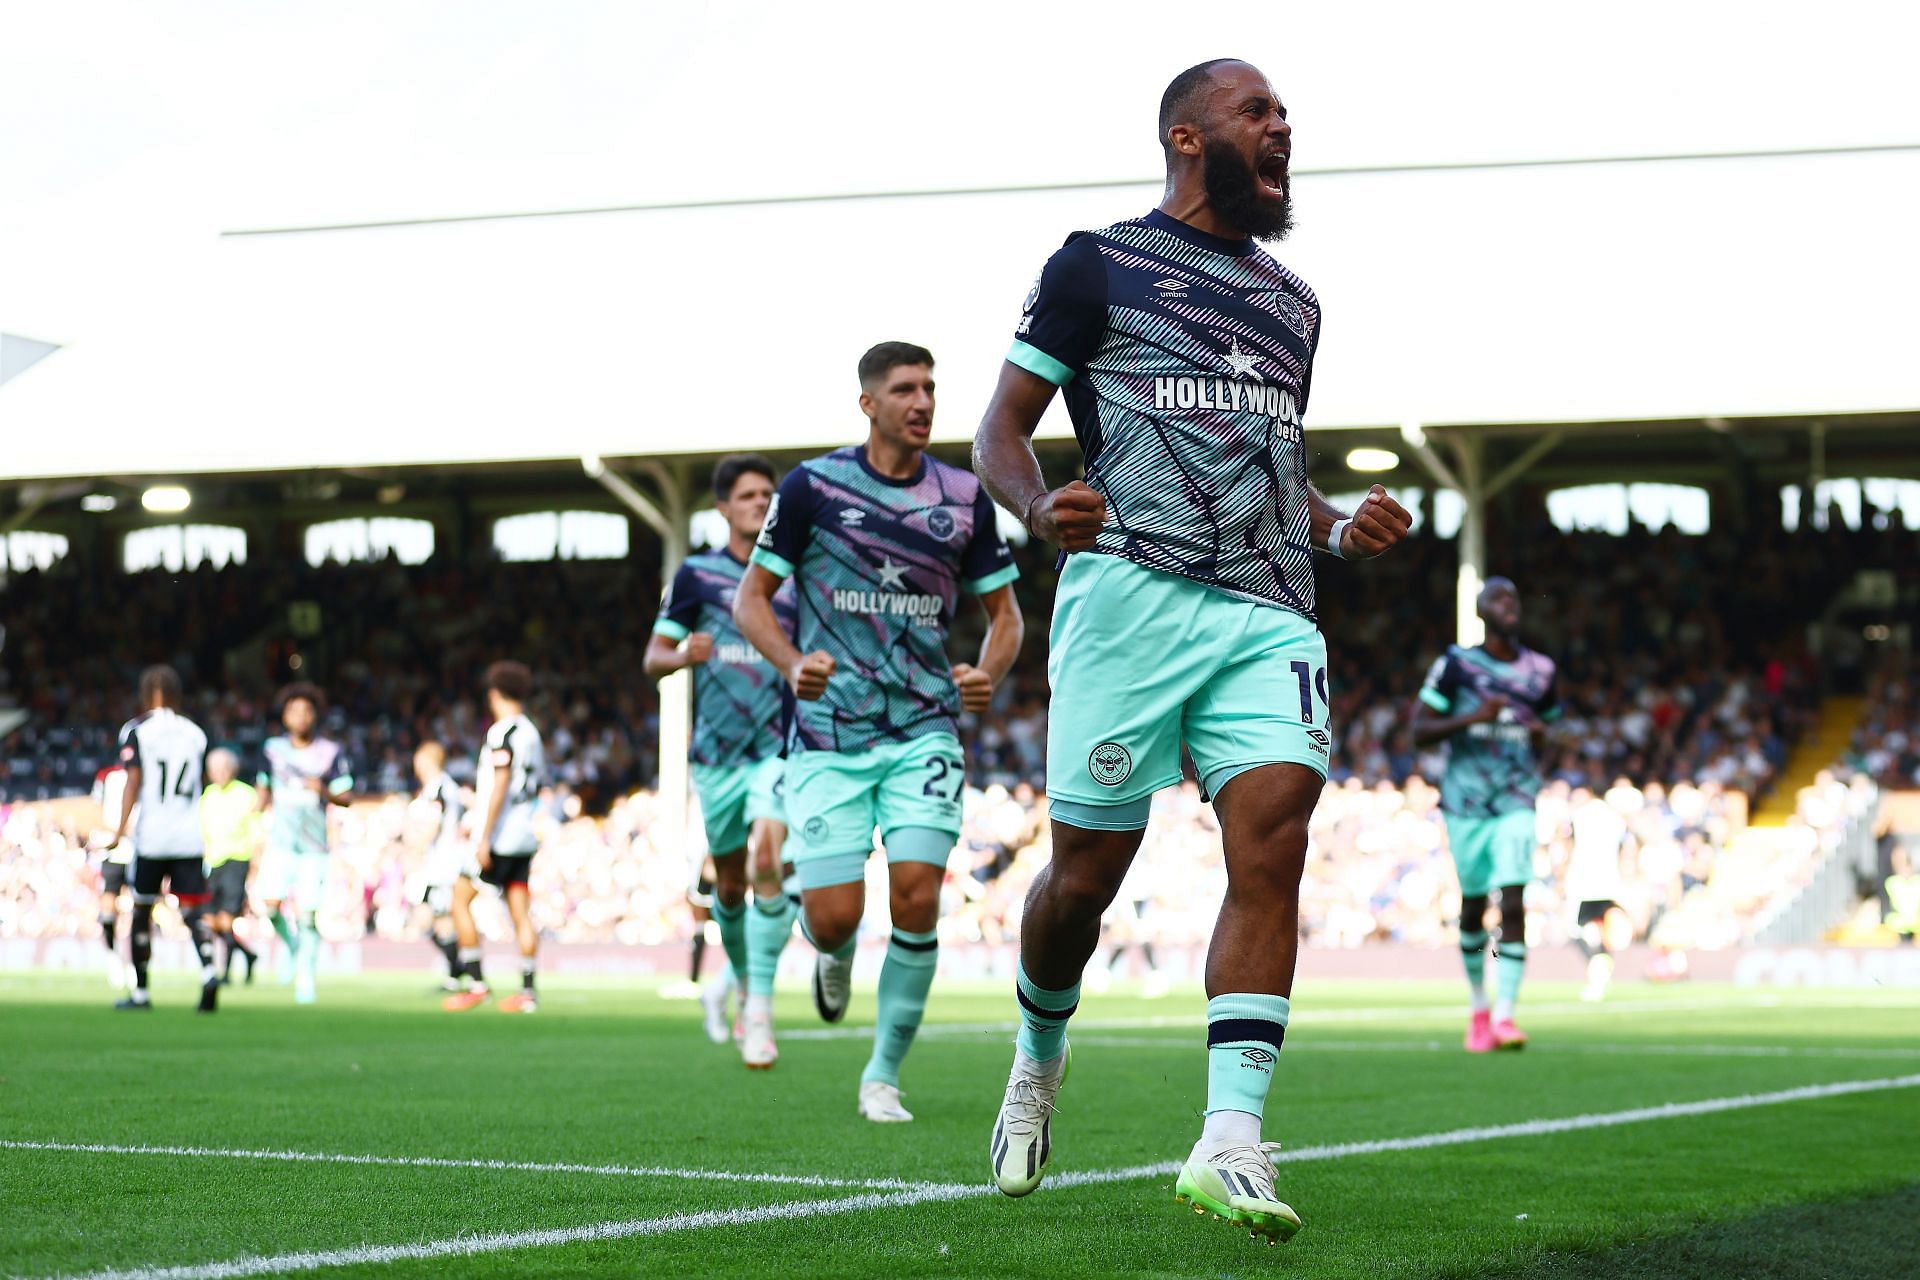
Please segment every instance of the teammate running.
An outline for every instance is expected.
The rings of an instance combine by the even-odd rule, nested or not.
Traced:
[[[1494,576],[1483,587],[1476,605],[1487,630],[1484,644],[1470,648],[1452,646],[1433,664],[1414,709],[1412,730],[1417,746],[1448,741],[1448,759],[1441,787],[1441,801],[1462,898],[1460,944],[1472,998],[1472,1013],[1465,1043],[1469,1052],[1524,1049],[1526,1037],[1513,1020],[1526,962],[1524,887],[1531,878],[1537,840],[1535,804],[1540,785],[1533,740],[1558,713],[1554,662],[1520,643],[1521,600],[1512,581]],[[1493,890],[1498,890],[1501,917],[1496,995],[1490,1009],[1485,985],[1486,913]]]
[[[98,922],[109,959],[108,972],[110,985],[118,990],[131,987],[130,966],[121,960],[118,948],[118,925],[121,895],[128,889],[128,864],[132,856],[131,843],[123,841],[110,848],[121,815],[126,784],[126,772],[117,762],[97,773],[92,795],[100,811],[100,826],[92,843],[100,852],[100,888],[98,896]]]
[[[452,905],[465,990],[446,996],[442,1007],[453,1012],[469,1010],[484,1002],[491,993],[482,974],[482,946],[471,906],[482,882],[504,893],[521,957],[522,990],[499,1003],[502,1012],[531,1014],[537,1011],[535,988],[538,936],[530,917],[530,866],[538,846],[535,818],[546,767],[542,737],[523,709],[532,689],[532,676],[525,664],[499,660],[487,668],[484,679],[492,721],[476,774],[476,801],[482,815],[471,857],[453,888]]]
[[[1376,557],[1404,538],[1411,518],[1377,485],[1350,518],[1308,485],[1302,425],[1322,309],[1309,286],[1258,246],[1288,232],[1290,130],[1281,100],[1260,70],[1237,60],[1215,60],[1180,73],[1163,93],[1158,124],[1168,180],[1161,205],[1144,216],[1069,237],[1032,289],[975,445],[975,468],[993,496],[1038,536],[1068,552],[1057,591],[1048,668],[1052,689],[1047,768],[1054,858],[1032,884],[1022,921],[1017,991],[1022,1031],[990,1148],[995,1180],[1008,1196],[1037,1188],[1051,1156],[1050,1115],[1067,1067],[1065,1031],[1106,909],[1140,846],[1153,792],[1179,781],[1183,743],[1220,817],[1228,885],[1207,961],[1208,1068],[1204,1128],[1177,1179],[1176,1198],[1274,1239],[1290,1236],[1300,1220],[1277,1195],[1260,1121],[1289,1015],[1308,820],[1323,785],[1329,752],[1326,646],[1315,625],[1313,550],[1353,559]],[[1064,387],[1088,479],[1050,488],[1029,444],[1047,404]]]
[[[452,895],[461,870],[462,854],[460,829],[464,808],[459,787],[445,771],[445,749],[439,742],[428,740],[417,748],[412,763],[421,787],[415,803],[431,811],[435,824],[435,835],[425,857],[421,901],[432,913],[430,938],[448,966],[448,975],[443,981],[443,991],[450,994],[462,991],[460,950],[452,909]]]
[[[786,476],[769,510],[733,611],[741,632],[784,674],[799,700],[789,737],[785,792],[803,901],[802,930],[819,951],[814,981],[815,1003],[828,1022],[845,1016],[858,925],[865,906],[865,866],[878,828],[889,864],[891,939],[881,973],[875,1045],[859,1088],[859,1114],[876,1122],[910,1122],[898,1089],[901,1065],[920,1024],[937,962],[937,915],[944,868],[961,828],[965,761],[957,735],[957,715],[984,711],[1019,651],[1024,625],[1011,585],[1017,575],[987,496],[975,476],[925,455],[934,413],[933,355],[912,343],[887,342],[870,349],[859,361],[860,407],[871,422],[868,441],[804,463]],[[980,596],[990,622],[977,664],[950,664],[945,645],[962,590]],[[771,605],[776,587],[787,577],[796,585],[798,616],[797,648]]]
[[[354,782],[343,746],[316,733],[325,704],[322,692],[312,683],[296,682],[282,689],[277,699],[285,735],[268,738],[264,750],[266,766],[259,777],[262,805],[271,812],[263,867],[257,888],[283,946],[280,980],[294,982],[296,1003],[309,1004],[317,999],[317,973],[320,938],[316,920],[325,898],[330,866],[329,806],[351,804]],[[283,908],[291,898],[299,925],[297,935]]]
[[[259,797],[254,787],[238,779],[239,760],[233,751],[221,747],[207,754],[208,785],[200,799],[200,818],[208,865],[210,927],[214,936],[226,945],[221,967],[222,983],[230,981],[234,955],[246,957],[246,982],[251,985],[259,956],[239,939],[234,926],[245,914],[257,840]]]
[[[137,800],[141,815],[132,833],[133,855],[128,875],[135,896],[129,936],[135,988],[116,1008],[126,1010],[149,1010],[148,969],[151,956],[153,911],[163,892],[171,891],[178,902],[201,963],[202,989],[198,1012],[215,1012],[219,982],[205,909],[208,897],[198,806],[208,739],[199,726],[178,711],[183,693],[179,674],[168,665],[146,667],[139,679],[140,714],[121,729],[119,762],[127,777],[110,851],[127,838],[130,819]]]
[[[784,689],[780,675],[744,638],[731,617],[734,598],[771,502],[777,477],[772,464],[758,455],[731,455],[718,462],[713,479],[714,504],[729,526],[727,546],[690,556],[676,572],[644,657],[646,675],[655,680],[685,668],[695,670],[695,714],[690,756],[715,874],[710,909],[736,980],[746,980],[741,1056],[747,1068],[771,1069],[778,1057],[772,1022],[772,993],[780,956],[791,934],[796,907],[783,883],[781,855],[787,832],[782,802]],[[774,596],[776,620],[789,635],[795,626],[791,589]],[[750,913],[746,899],[751,877],[754,902]],[[705,1000],[710,1028],[714,1002]]]

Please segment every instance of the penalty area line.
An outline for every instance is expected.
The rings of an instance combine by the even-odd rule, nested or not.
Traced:
[[[330,1250],[312,1250],[208,1263],[89,1272],[70,1280],[227,1280],[345,1266],[469,1256],[522,1249],[621,1240],[718,1227],[737,1227],[992,1196],[998,1192],[990,1183],[923,1184],[910,1189],[592,1224],[575,1227],[471,1235],[406,1244],[366,1245]],[[1879,1079],[1810,1085],[1789,1089],[1494,1126],[1475,1127],[1406,1137],[1302,1147],[1275,1153],[1275,1164],[1304,1163],[1611,1127],[1920,1086],[1920,1073]],[[1170,1176],[1181,1167],[1177,1161],[1112,1169],[1062,1173],[1048,1180],[1046,1188],[1058,1190]]]
[[[536,1162],[470,1158],[392,1156],[267,1149],[239,1149],[186,1146],[143,1145],[0,1139],[0,1150],[117,1155],[139,1155],[441,1169],[572,1174],[634,1178],[653,1178],[802,1186],[829,1189],[896,1190],[921,1188],[928,1183],[894,1179],[844,1179],[805,1174],[790,1174],[566,1162]]]

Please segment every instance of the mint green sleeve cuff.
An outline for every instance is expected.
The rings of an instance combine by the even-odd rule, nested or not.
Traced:
[[[677,643],[687,638],[690,632],[686,627],[663,616],[654,625],[653,632]]]
[[[350,775],[343,775],[332,780],[328,785],[329,792],[334,796],[350,793],[354,786],[354,778]]]
[[[1563,716],[1564,712],[1563,707],[1556,706],[1540,717],[1542,723],[1551,724],[1560,720]]]
[[[750,563],[761,566],[782,579],[790,578],[794,572],[794,565],[776,554],[764,548],[756,547],[750,558]]]
[[[1010,362],[1060,387],[1067,385],[1075,376],[1074,371],[1064,363],[1036,347],[1017,339],[1013,344],[1006,358]]]
[[[964,589],[971,594],[983,595],[1018,579],[1019,572],[1016,566],[1008,565],[981,578],[970,581],[963,584]]]
[[[1445,713],[1451,710],[1451,700],[1436,690],[1429,688],[1423,688],[1419,694],[1420,700],[1431,708],[1441,713]]]

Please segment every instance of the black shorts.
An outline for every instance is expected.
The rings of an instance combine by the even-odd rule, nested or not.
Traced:
[[[116,896],[129,884],[127,863],[109,861],[102,864],[102,878],[101,893]]]
[[[131,881],[136,902],[151,904],[158,901],[164,890],[172,893],[183,908],[204,904],[208,898],[208,882],[204,863],[199,855],[169,858],[135,855],[131,865]]]
[[[482,871],[480,877],[483,882],[501,889],[516,885],[524,887],[528,885],[533,854],[517,855],[504,855],[494,852],[490,858],[488,867]]]
[[[1583,900],[1579,905],[1577,913],[1577,925],[1583,927],[1588,924],[1602,920],[1606,914],[1618,905],[1612,900]]]
[[[251,865],[249,860],[231,859],[212,869],[208,879],[210,898],[209,908],[214,914],[239,915],[245,912],[247,879]]]

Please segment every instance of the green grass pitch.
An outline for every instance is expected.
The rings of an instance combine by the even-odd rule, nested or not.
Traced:
[[[849,1028],[821,1029],[803,992],[781,994],[782,1059],[773,1072],[751,1073],[700,1033],[697,1005],[663,1002],[634,982],[551,981],[537,1017],[441,1013],[424,976],[334,980],[308,1009],[271,982],[230,990],[216,1018],[195,1017],[189,977],[162,979],[152,1015],[116,1014],[98,977],[0,974],[0,1275],[221,1276],[314,1272],[345,1276],[1207,1276],[1864,1276],[1920,1273],[1920,992],[1619,987],[1608,1005],[1580,1006],[1570,988],[1534,983],[1521,1008],[1534,1045],[1523,1053],[1471,1058],[1459,1050],[1461,992],[1455,983],[1337,984],[1303,979],[1267,1116],[1267,1136],[1288,1144],[1278,1186],[1307,1224],[1290,1244],[1273,1248],[1175,1206],[1166,1163],[1185,1156],[1205,1097],[1200,994],[1088,996],[1074,1025],[1075,1067],[1056,1116],[1050,1185],[1021,1202],[987,1191],[986,1145],[1010,1055],[1011,995],[994,987],[939,985],[903,1083],[913,1125],[872,1126],[853,1113],[872,992],[857,992]],[[1648,1108],[1712,1100],[1729,1105],[1650,1114]],[[477,1168],[456,1163],[492,1159],[546,1168]],[[287,1157],[381,1156],[381,1163]],[[1753,1106],[1753,1095],[1803,1092]]]

